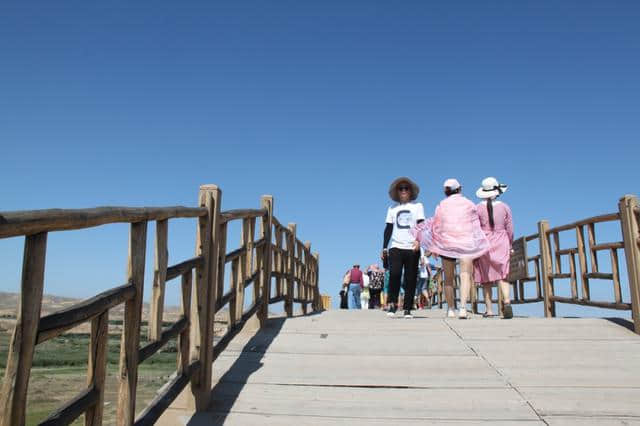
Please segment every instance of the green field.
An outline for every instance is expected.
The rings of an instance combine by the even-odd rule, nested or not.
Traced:
[[[37,425],[56,409],[72,398],[86,386],[87,365],[89,341],[89,336],[85,334],[67,334],[52,339],[37,346],[30,378],[27,406],[27,425]],[[149,403],[176,368],[176,344],[175,340],[168,343],[161,352],[157,353],[140,365],[139,370],[136,409],[138,413]],[[107,380],[105,392],[105,408],[104,425],[115,424],[115,417],[117,394],[117,378],[120,348],[120,335],[110,335],[108,343],[108,357]],[[0,365],[3,377],[7,358],[9,335],[5,332],[0,332]],[[84,424],[82,417],[72,424]],[[141,335],[146,337],[146,329],[142,329]],[[142,338],[141,344],[146,343],[146,338]]]

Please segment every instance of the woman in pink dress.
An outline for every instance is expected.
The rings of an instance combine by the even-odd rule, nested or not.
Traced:
[[[504,318],[508,319],[513,317],[513,312],[510,303],[510,284],[506,280],[509,273],[509,266],[513,236],[513,226],[511,210],[508,205],[496,199],[507,190],[507,185],[501,184],[493,177],[488,177],[482,181],[482,187],[477,190],[476,195],[483,200],[477,206],[481,226],[490,243],[490,250],[474,262],[474,278],[476,283],[480,283],[483,287],[486,309],[485,316],[493,316],[491,296],[493,283],[497,282],[504,302],[503,312]]]
[[[489,250],[489,243],[481,228],[475,205],[461,194],[462,187],[456,179],[447,179],[444,184],[446,198],[440,202],[435,211],[432,223],[431,234],[431,240],[428,244],[428,251],[441,256],[445,275],[445,297],[449,308],[446,316],[455,317],[453,309],[455,305],[453,286],[455,279],[455,267],[456,259],[460,260],[460,308],[458,314],[458,318],[467,318],[466,305],[472,283],[473,259],[478,258]]]

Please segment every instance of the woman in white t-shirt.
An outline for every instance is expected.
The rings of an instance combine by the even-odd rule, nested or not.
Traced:
[[[392,182],[389,189],[389,196],[397,203],[388,208],[384,236],[382,258],[387,258],[390,270],[388,302],[388,310],[387,315],[392,316],[396,313],[401,279],[404,270],[406,281],[405,293],[411,297],[404,297],[403,306],[405,318],[412,318],[413,298],[415,291],[418,270],[419,252],[419,245],[409,231],[417,224],[425,220],[423,204],[415,201],[419,193],[419,187],[409,177],[399,177]]]

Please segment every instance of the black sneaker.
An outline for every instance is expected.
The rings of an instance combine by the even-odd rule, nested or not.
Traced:
[[[404,318],[409,319],[413,318],[413,315],[412,315],[410,310],[405,310],[404,313]]]
[[[395,315],[397,309],[395,305],[393,304],[389,304],[389,306],[387,310],[387,316],[391,317]]]
[[[505,304],[503,308],[503,318],[505,319],[509,319],[513,318],[513,312],[512,308],[510,304]]]

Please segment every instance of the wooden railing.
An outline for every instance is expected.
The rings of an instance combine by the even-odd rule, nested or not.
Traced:
[[[118,402],[116,424],[121,425],[152,425],[183,389],[190,383],[191,391],[188,396],[197,411],[207,410],[210,402],[212,363],[247,321],[255,315],[261,327],[267,319],[269,303],[284,301],[287,315],[293,315],[293,303],[300,303],[305,314],[310,306],[315,312],[322,307],[318,284],[318,254],[310,252],[310,243],[303,243],[296,238],[296,224],[284,228],[273,215],[273,197],[262,196],[260,209],[221,211],[221,191],[214,184],[200,187],[198,207],[137,208],[109,207],[79,210],[43,210],[0,213],[0,238],[25,236],[20,302],[0,395],[0,425],[5,426],[25,424],[27,393],[35,346],[87,321],[91,321],[91,330],[86,388],[40,423],[46,425],[68,424],[84,413],[86,425],[102,425],[105,384],[109,310],[118,305],[125,304],[120,350]],[[130,223],[128,272],[125,284],[106,291],[66,309],[41,317],[47,237],[48,232],[88,228],[113,223]],[[135,407],[138,366],[177,336],[177,370],[172,380],[163,386],[163,390],[136,418]],[[168,265],[168,220],[176,218],[197,218],[195,257],[173,265]],[[156,221],[154,272],[148,326],[148,344],[140,348],[140,340],[147,229],[148,221]],[[181,281],[182,306],[180,319],[166,329],[162,329],[165,283],[179,277]],[[213,346],[214,314],[229,303],[229,325],[227,333]],[[242,220],[242,246],[230,253],[226,253],[227,225],[234,220]],[[223,295],[225,268],[229,262],[231,266],[230,290]],[[245,310],[244,290],[253,284],[251,305]],[[256,220],[260,220],[260,238],[254,242]],[[276,281],[276,295],[271,296],[272,276]]]
[[[513,290],[512,304],[544,302],[544,315],[551,318],[556,315],[555,303],[562,303],[620,310],[631,310],[635,332],[640,334],[640,209],[637,197],[628,195],[620,199],[617,212],[589,218],[573,223],[551,228],[548,222],[543,220],[538,223],[538,232],[524,237],[527,248],[531,242],[537,244],[538,253],[527,257],[527,276],[511,282]],[[598,242],[596,236],[596,224],[614,222],[620,225],[620,240],[611,242]],[[591,280],[611,281],[614,296],[612,301],[594,300],[591,295]],[[623,295],[620,268],[620,251],[624,251],[630,300],[623,300]],[[568,279],[571,297],[556,295],[554,280]],[[598,255],[602,252],[608,252],[612,272],[602,272]],[[575,236],[575,246],[561,248],[561,235],[573,232]],[[437,295],[440,306],[445,303],[443,299],[443,271],[439,270],[436,276],[439,287]],[[477,306],[484,303],[479,293],[480,289],[476,288],[470,295],[473,309],[477,313]],[[524,286],[532,282],[535,286],[535,296],[526,298]],[[492,301],[500,306],[501,298],[498,291],[499,298]],[[568,270],[563,268],[563,260],[567,260]],[[456,285],[456,296],[460,286]]]

